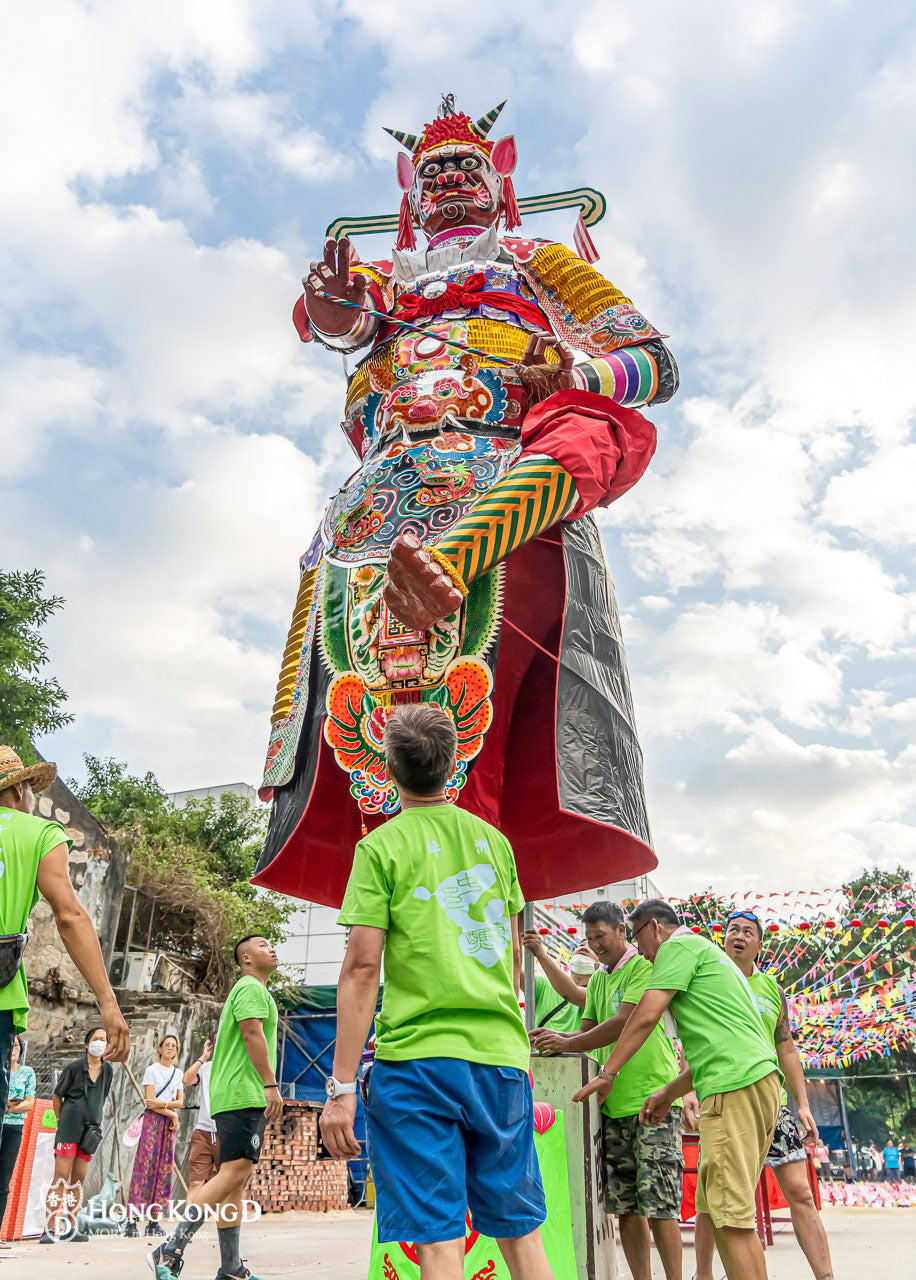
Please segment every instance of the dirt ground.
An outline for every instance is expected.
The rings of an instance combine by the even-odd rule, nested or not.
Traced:
[[[270,1216],[243,1228],[243,1255],[256,1276],[271,1280],[287,1277],[314,1277],[318,1280],[365,1280],[372,1222],[369,1213],[357,1211],[324,1215],[300,1213]],[[916,1210],[827,1210],[823,1214],[830,1235],[837,1280],[853,1280],[912,1274],[911,1260],[916,1256]],[[27,1275],[30,1280],[57,1280],[82,1274],[93,1280],[126,1280],[148,1276],[145,1241],[99,1236],[82,1245],[41,1246],[31,1240],[0,1251],[0,1264],[8,1276]],[[769,1280],[810,1280],[810,1273],[787,1224],[777,1223],[775,1244],[767,1253]],[[212,1280],[218,1268],[218,1252],[213,1227],[204,1227],[188,1254],[181,1280]],[[685,1280],[692,1278],[692,1232],[685,1232]],[[664,1275],[657,1258],[653,1257],[653,1278]],[[621,1260],[621,1280],[628,1280],[629,1272]],[[717,1266],[717,1279],[725,1273]]]

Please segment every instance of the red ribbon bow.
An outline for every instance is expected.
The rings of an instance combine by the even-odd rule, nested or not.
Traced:
[[[427,297],[413,293],[405,293],[399,298],[395,313],[397,317],[410,321],[422,316],[434,316],[448,310],[469,309],[479,305],[481,291],[486,282],[485,272],[475,272],[463,283],[450,283],[442,293],[434,297]]]
[[[434,297],[427,297],[414,293],[406,293],[400,296],[393,313],[394,317],[409,322],[424,317],[430,317],[454,310],[472,310],[484,305],[512,313],[550,333],[550,326],[545,316],[537,305],[511,292],[485,289],[486,277],[485,272],[474,272],[462,283],[449,283],[443,292]]]

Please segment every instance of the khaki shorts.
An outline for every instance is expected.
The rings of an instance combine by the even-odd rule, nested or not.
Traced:
[[[730,1092],[708,1095],[701,1104],[699,1121],[700,1157],[696,1195],[696,1210],[709,1214],[715,1227],[753,1229],[755,1225],[755,1191],[772,1141],[781,1104],[781,1089],[778,1073],[774,1072],[757,1082]]]
[[[220,1170],[220,1151],[217,1137],[199,1129],[195,1129],[192,1135],[189,1150],[189,1182],[206,1182]]]

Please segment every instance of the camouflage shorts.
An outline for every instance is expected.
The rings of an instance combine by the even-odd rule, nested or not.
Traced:
[[[641,1125],[637,1116],[614,1118],[603,1116],[607,1212],[617,1214],[635,1214],[648,1219],[679,1219],[681,1206],[683,1159],[681,1141],[681,1108],[672,1108],[660,1126]]]

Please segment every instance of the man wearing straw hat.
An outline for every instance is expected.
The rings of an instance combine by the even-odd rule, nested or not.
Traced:
[[[12,747],[0,745],[0,1113],[6,1110],[12,1045],[15,1034],[27,1029],[28,995],[23,959],[29,915],[41,894],[51,907],[62,942],[97,999],[108,1042],[106,1061],[125,1062],[129,1048],[129,1033],[108,978],[97,934],[89,916],[78,900],[69,875],[69,842],[61,825],[33,815],[34,793],[46,789],[56,777],[56,764],[42,761],[26,768]]]

